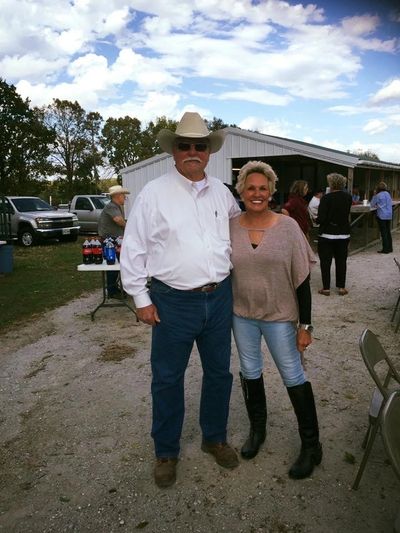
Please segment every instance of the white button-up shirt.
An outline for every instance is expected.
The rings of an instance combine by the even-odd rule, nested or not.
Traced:
[[[151,182],[145,186],[136,199],[130,213],[125,230],[121,253],[121,276],[124,289],[134,297],[136,307],[140,308],[152,304],[146,287],[147,277],[154,277],[172,287],[181,290],[191,289],[215,282],[220,282],[228,276],[232,267],[230,260],[231,249],[229,233],[229,219],[240,214],[240,209],[228,188],[218,178],[206,177],[206,185],[199,192],[192,181],[188,180],[175,169]]]

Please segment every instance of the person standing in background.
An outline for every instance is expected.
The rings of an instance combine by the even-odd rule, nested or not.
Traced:
[[[308,209],[309,215],[314,226],[317,226],[316,220],[318,216],[318,210],[320,202],[321,197],[322,198],[325,189],[317,189],[314,193],[308,205]]]
[[[361,203],[360,195],[359,190],[358,188],[353,188],[352,193],[352,200],[353,204],[357,204]]]
[[[126,195],[131,193],[129,190],[125,189],[120,185],[116,185],[109,188],[109,193],[111,197],[111,201],[104,207],[100,215],[98,226],[98,233],[103,240],[107,237],[111,237],[115,238],[123,235],[126,223],[123,208],[125,201]],[[108,298],[112,298],[121,299],[121,293],[118,288],[118,271],[106,271],[107,287],[107,292]]]
[[[317,292],[325,296],[330,296],[331,273],[330,275],[332,261],[333,257],[335,259],[336,279],[336,285],[339,295],[343,296],[349,294],[345,286],[346,282],[346,276],[348,249],[350,238],[350,223],[349,218],[352,202],[352,198],[350,194],[344,190],[347,182],[347,178],[337,173],[331,173],[327,177],[330,192],[324,195],[321,199],[318,211],[317,224],[319,224],[318,249],[323,287]]]
[[[282,214],[287,215],[296,220],[304,234],[309,240],[309,233],[311,226],[311,222],[308,211],[308,204],[304,197],[305,197],[308,191],[308,183],[303,180],[295,180],[291,186],[288,201],[283,205]]]
[[[390,194],[387,190],[387,186],[385,182],[380,182],[377,186],[376,193],[371,200],[370,207],[377,207],[376,215],[382,240],[382,249],[377,252],[387,254],[393,252],[391,231],[392,209],[392,199]]]

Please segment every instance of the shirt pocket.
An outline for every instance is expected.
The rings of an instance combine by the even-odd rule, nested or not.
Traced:
[[[229,241],[230,239],[229,226],[229,217],[226,215],[220,215],[220,214],[216,212],[215,215],[215,221],[216,233],[218,237],[219,238],[224,241]]]

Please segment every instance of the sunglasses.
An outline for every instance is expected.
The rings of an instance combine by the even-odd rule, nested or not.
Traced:
[[[209,148],[209,144],[207,143],[193,143],[183,142],[179,142],[175,145],[179,151],[189,151],[192,145],[196,151],[200,152],[204,152]]]

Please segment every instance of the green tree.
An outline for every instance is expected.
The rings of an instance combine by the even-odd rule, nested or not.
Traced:
[[[97,167],[101,160],[98,144],[102,119],[98,113],[87,113],[77,101],[73,102],[65,100],[54,99],[52,104],[43,109],[46,125],[53,130],[55,137],[51,153],[51,161],[54,174],[64,181],[64,189],[66,196],[70,197],[91,185],[93,176],[95,183],[98,178]]]
[[[360,158],[365,160],[376,161],[380,161],[379,157],[375,153],[370,150],[357,150],[356,153],[356,155]]]
[[[77,170],[77,176],[80,180],[76,183],[75,192],[84,193],[96,193],[100,192],[99,179],[99,168],[103,163],[103,158],[100,144],[101,136],[101,129],[103,120],[101,116],[98,112],[89,112],[86,117],[85,126],[87,137],[87,144],[82,154],[81,161]]]
[[[173,131],[176,130],[177,122],[163,116],[157,118],[155,122],[150,121],[147,126],[142,133],[142,151],[140,159],[146,159],[158,154],[163,152],[159,145],[157,141],[157,135],[161,129],[169,129]]]
[[[107,119],[102,130],[102,134],[101,145],[103,149],[103,154],[107,159],[109,163],[119,175],[120,170],[137,162],[141,159],[142,149],[142,145],[141,122],[136,118],[126,116],[119,118],[111,118]]]
[[[6,80],[0,79],[0,191],[4,194],[36,194],[42,181],[50,168],[48,164],[49,146],[53,139],[53,133],[44,125],[42,113],[37,109],[31,109],[29,99],[23,100],[17,92],[15,86],[7,84]]]
[[[221,118],[213,117],[213,119],[211,120],[205,120],[207,127],[210,131],[214,131],[228,127],[236,127],[237,129],[237,125],[233,124],[228,125],[228,124],[224,122]]]

